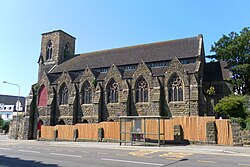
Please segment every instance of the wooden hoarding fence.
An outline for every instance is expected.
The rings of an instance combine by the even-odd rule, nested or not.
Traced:
[[[174,139],[174,125],[181,125],[184,135],[184,140],[192,142],[201,142],[205,143],[207,138],[206,135],[206,126],[207,122],[213,121],[216,123],[218,144],[223,145],[233,145],[232,136],[232,130],[231,125],[229,120],[218,120],[213,117],[204,117],[193,116],[189,117],[177,117],[169,119],[165,119],[160,121],[160,133],[165,135],[160,136],[160,140],[173,141]],[[74,140],[74,130],[77,129],[78,131],[78,139],[88,139],[98,141],[98,128],[103,128],[104,134],[104,138],[107,139],[120,140],[120,122],[100,122],[102,123],[84,124],[68,125],[46,126],[42,126],[41,131],[41,138],[46,139],[53,139],[54,135],[54,130],[58,129],[58,139],[67,140]],[[158,131],[157,126],[159,125],[157,120],[145,120],[145,124],[143,121],[141,124],[141,131],[144,132],[144,126],[148,127],[146,131],[148,138],[157,139],[157,135],[148,135],[151,134],[156,134]],[[121,137],[127,140],[130,140],[131,122],[126,122],[126,126],[122,125],[122,130],[127,133]]]

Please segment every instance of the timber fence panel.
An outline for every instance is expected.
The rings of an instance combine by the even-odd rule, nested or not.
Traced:
[[[67,140],[73,140],[74,138],[74,125],[56,125],[56,127],[55,127],[58,131],[58,139]]]
[[[165,140],[174,140],[174,127],[173,123],[174,123],[173,119],[168,119],[170,120],[165,120]]]
[[[126,122],[126,137],[125,135],[126,140],[130,140],[131,136],[130,134],[132,125],[131,126],[131,122]]]
[[[126,141],[130,141],[131,134],[130,136],[131,128],[131,120],[130,120],[127,122],[123,121],[121,124],[121,140]],[[120,130],[119,133],[118,135],[120,135]]]
[[[118,122],[102,122],[101,124],[100,122],[100,127],[102,127],[104,131],[104,138],[113,139],[120,139],[120,123]]]
[[[218,144],[223,145],[233,145],[232,131],[230,121],[227,119],[223,120],[216,120],[217,134]]]
[[[165,140],[173,140],[174,138],[174,129],[173,131],[174,125],[181,125],[183,130],[184,135],[184,139],[190,141],[206,141],[206,123],[210,121],[215,121],[215,118],[213,117],[205,117],[192,116],[188,117],[175,117],[171,119],[167,120],[165,120]]]
[[[99,124],[94,124],[90,123],[88,124],[77,124],[76,123],[75,128],[78,129],[78,138],[81,139],[92,139],[97,140],[98,138],[98,132]]]
[[[145,125],[146,123],[146,130],[147,136],[146,134],[145,138],[155,139],[157,138],[153,135],[149,135],[155,133],[156,133],[157,127],[157,122],[154,120],[146,120]]]
[[[201,118],[197,119],[198,120],[197,127],[197,135],[198,133],[197,140],[200,141],[206,141],[206,123],[208,119],[206,118],[208,117],[199,117]]]
[[[56,127],[52,126],[41,126],[41,138],[46,139],[53,139],[54,137],[54,128]]]
[[[148,134],[144,137],[156,140],[158,139],[158,124],[159,122],[157,121],[160,121],[160,134],[166,133],[165,133],[168,129],[166,125],[166,121],[161,119],[162,120],[153,119],[149,120],[145,120],[146,128],[146,134]],[[142,121],[142,132],[144,132],[144,121]],[[164,139],[163,137],[165,136],[161,135],[160,135],[160,139],[165,141],[166,137]],[[165,127],[164,125],[165,123]]]

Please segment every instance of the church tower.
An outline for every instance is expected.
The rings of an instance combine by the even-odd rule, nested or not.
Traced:
[[[44,72],[48,73],[51,69],[65,61],[75,56],[75,40],[76,38],[68,34],[61,30],[57,30],[55,31],[44,33],[42,35],[41,48],[41,52],[40,57],[38,62],[39,64],[39,80],[40,78],[42,73]]]

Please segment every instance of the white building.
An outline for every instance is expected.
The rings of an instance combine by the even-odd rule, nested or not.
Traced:
[[[19,97],[19,103],[18,100],[17,102],[18,98],[17,96],[1,95],[0,96],[0,117],[4,120],[11,120],[13,117],[13,115],[16,115],[16,111],[20,112],[24,112],[25,100],[25,98],[23,97]]]
[[[11,120],[13,117],[14,105],[5,105],[2,103],[0,103],[0,115],[2,119],[7,120]]]

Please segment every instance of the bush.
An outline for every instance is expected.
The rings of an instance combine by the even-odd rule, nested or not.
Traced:
[[[231,96],[227,96],[221,99],[217,105],[216,105],[214,109],[217,114],[221,115],[225,115],[230,118],[233,117],[237,118],[241,118],[245,119],[247,116],[246,107],[247,97],[245,96],[233,95],[229,95]]]
[[[250,130],[250,118],[247,118],[245,121],[246,126],[246,130]]]
[[[4,133],[8,133],[9,129],[9,127],[10,121],[4,121],[3,125],[2,126],[2,130],[3,130],[6,132]]]
[[[0,129],[1,129],[4,122],[4,121],[0,116]]]
[[[245,128],[246,126],[245,122],[243,118],[239,118],[231,117],[230,120],[231,122],[239,124],[241,127],[241,128]]]

